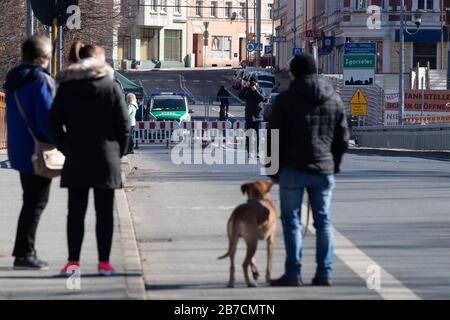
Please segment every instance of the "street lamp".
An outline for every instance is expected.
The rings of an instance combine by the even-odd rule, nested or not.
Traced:
[[[405,23],[405,7],[404,0],[401,0],[400,17],[400,21],[399,40],[400,44],[399,79],[399,125],[403,125],[404,111],[405,106],[404,105],[404,44],[404,34],[405,32],[410,35],[413,35],[418,33],[422,23],[422,19],[423,11],[419,10],[416,11],[413,16],[415,25],[417,30],[415,32],[411,32],[406,28]]]

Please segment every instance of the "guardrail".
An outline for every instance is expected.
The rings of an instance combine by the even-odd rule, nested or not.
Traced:
[[[445,123],[441,124],[415,125],[388,127],[382,126],[353,128],[353,135],[355,136],[357,144],[362,147],[383,148],[408,149],[413,150],[424,150],[445,151],[450,150],[450,123]]]
[[[0,150],[6,148],[6,99],[4,93],[0,92]]]

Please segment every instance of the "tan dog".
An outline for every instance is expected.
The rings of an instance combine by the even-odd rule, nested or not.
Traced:
[[[248,267],[251,266],[253,277],[255,281],[259,278],[259,273],[254,258],[256,252],[258,240],[267,240],[267,262],[266,281],[270,283],[272,270],[272,261],[275,241],[276,223],[277,215],[272,203],[268,197],[272,184],[268,181],[257,181],[252,183],[248,183],[241,186],[242,193],[247,194],[248,198],[247,203],[241,205],[233,211],[227,225],[227,230],[229,241],[228,253],[218,259],[230,258],[230,277],[228,287],[233,288],[235,284],[235,271],[234,260],[238,242],[240,237],[244,238],[247,245],[247,251],[243,266],[245,280],[248,287],[256,287],[256,282],[251,282],[248,273]]]

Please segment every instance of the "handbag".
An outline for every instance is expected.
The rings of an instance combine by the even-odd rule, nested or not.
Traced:
[[[61,174],[65,160],[65,156],[53,145],[48,143],[43,142],[38,139],[33,131],[29,121],[20,102],[16,91],[14,95],[17,106],[22,118],[26,124],[28,130],[33,139],[34,143],[34,152],[31,159],[33,167],[34,175],[47,178],[53,178],[61,175]]]

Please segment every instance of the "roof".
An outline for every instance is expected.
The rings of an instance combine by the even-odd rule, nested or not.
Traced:
[[[134,93],[137,97],[138,98],[143,98],[144,94],[144,89],[140,86],[136,84],[117,71],[114,71],[115,79],[115,80],[119,82],[125,94],[132,93]]]

